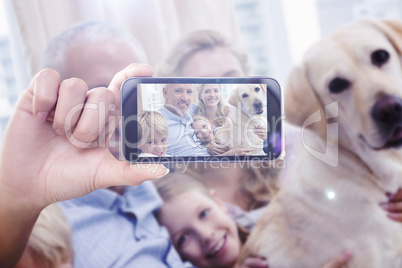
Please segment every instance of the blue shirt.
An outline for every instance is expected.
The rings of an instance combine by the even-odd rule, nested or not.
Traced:
[[[191,125],[193,122],[191,114],[195,113],[197,109],[196,105],[192,104],[186,112],[183,118],[180,117],[170,111],[165,107],[158,110],[165,118],[167,122],[168,126],[167,149],[167,154],[171,156],[206,156],[210,155],[206,147],[202,146],[200,141],[196,137],[195,139],[194,130]]]
[[[138,186],[127,186],[123,196],[107,189],[101,189],[79,198],[59,203],[73,230],[74,260],[74,267],[78,268],[99,267],[144,267],[148,268],[171,267],[185,267],[172,244],[165,228],[160,226],[156,220],[153,213],[161,207],[162,202],[152,182],[148,181]]]

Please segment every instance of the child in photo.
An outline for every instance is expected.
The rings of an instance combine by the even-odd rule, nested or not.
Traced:
[[[192,126],[194,130],[194,135],[201,141],[201,145],[206,146],[204,147],[210,148],[211,144],[215,142],[220,143],[214,139],[215,133],[214,128],[207,118],[201,115],[197,114],[192,116],[193,120]],[[235,147],[223,153],[214,153],[214,151],[210,150],[209,151],[211,155],[226,156],[247,155],[251,152],[251,148]]]
[[[166,121],[162,114],[156,112],[143,110],[139,115],[138,126],[138,149],[141,150],[140,157],[159,157],[166,156],[167,148],[167,142],[168,126]]]

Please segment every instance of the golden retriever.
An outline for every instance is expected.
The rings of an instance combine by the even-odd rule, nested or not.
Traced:
[[[249,256],[266,256],[270,268],[321,268],[334,256],[347,249],[353,253],[353,257],[346,266],[359,268],[402,267],[402,225],[389,219],[379,203],[387,201],[387,195],[395,193],[402,185],[402,75],[402,23],[394,21],[374,21],[364,20],[346,25],[320,41],[307,51],[302,63],[291,72],[285,92],[285,113],[288,120],[302,127],[305,134],[313,133],[312,144],[304,146],[282,189],[269,205],[248,239],[239,258],[238,266]],[[312,153],[311,146],[326,149],[316,154]],[[321,115],[322,120],[316,120]]]
[[[266,112],[264,112],[267,104],[266,101],[266,85],[254,84],[237,84],[229,97],[228,103],[236,108],[228,116],[224,125],[219,129],[215,135],[215,139],[219,140],[220,144],[228,146],[229,148],[240,147],[250,148],[250,155],[264,155],[263,146],[263,139],[257,136],[253,131],[256,126],[266,129]]]

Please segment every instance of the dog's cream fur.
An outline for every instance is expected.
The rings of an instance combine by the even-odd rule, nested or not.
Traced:
[[[390,21],[358,21],[342,27],[326,38],[322,39],[307,52],[301,65],[290,74],[288,86],[284,90],[286,119],[302,127],[308,117],[319,110],[323,118],[320,123],[310,125],[310,131],[315,135],[310,146],[326,148],[328,154],[339,151],[332,159],[339,159],[335,168],[310,154],[303,148],[285,183],[279,193],[271,202],[249,237],[239,258],[238,264],[242,263],[248,256],[262,256],[267,258],[270,268],[321,268],[336,255],[347,249],[353,253],[353,257],[346,267],[367,268],[385,267],[390,268],[402,267],[402,225],[389,219],[379,203],[387,201],[386,193],[395,193],[402,185],[402,148],[393,148],[381,149],[387,141],[380,132],[371,115],[374,105],[384,96],[402,97],[402,23]],[[339,93],[330,93],[329,84],[336,76],[350,81],[350,87]],[[387,50],[390,56],[388,62],[381,66],[372,65],[371,54],[378,49]],[[338,123],[333,119],[325,120],[325,106],[335,102],[338,106]],[[327,124],[335,124],[339,125],[337,138],[325,138],[334,136]]]
[[[256,135],[253,131],[254,127],[257,126],[267,128],[266,121],[262,115],[258,113],[259,108],[254,107],[256,103],[261,103],[262,107],[260,109],[264,110],[266,103],[266,85],[254,84],[238,84],[232,92],[229,98],[228,103],[236,108],[228,117],[225,123],[222,127],[215,135],[215,139],[219,140],[220,144],[228,146],[229,148],[238,147],[252,148],[250,155],[264,155],[263,146],[263,140]],[[255,91],[257,87],[259,91]]]

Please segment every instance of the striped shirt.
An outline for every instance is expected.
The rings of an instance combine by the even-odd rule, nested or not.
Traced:
[[[170,267],[185,267],[172,244],[166,229],[158,224],[153,213],[161,207],[162,202],[152,182],[147,181],[138,186],[127,186],[124,194],[120,195],[108,189],[100,189],[80,198],[66,201],[59,203],[72,228],[74,252],[74,267],[78,268],[97,267],[145,267],[149,268]]]
[[[167,122],[168,126],[168,133],[167,142],[168,146],[167,150],[167,154],[171,156],[206,156],[210,155],[206,147],[202,146],[200,141],[196,138],[194,134],[194,130],[191,125],[193,122],[191,115],[195,113],[198,109],[196,105],[192,104],[189,108],[184,117],[182,118],[173,113],[164,107],[158,110],[165,118]]]

